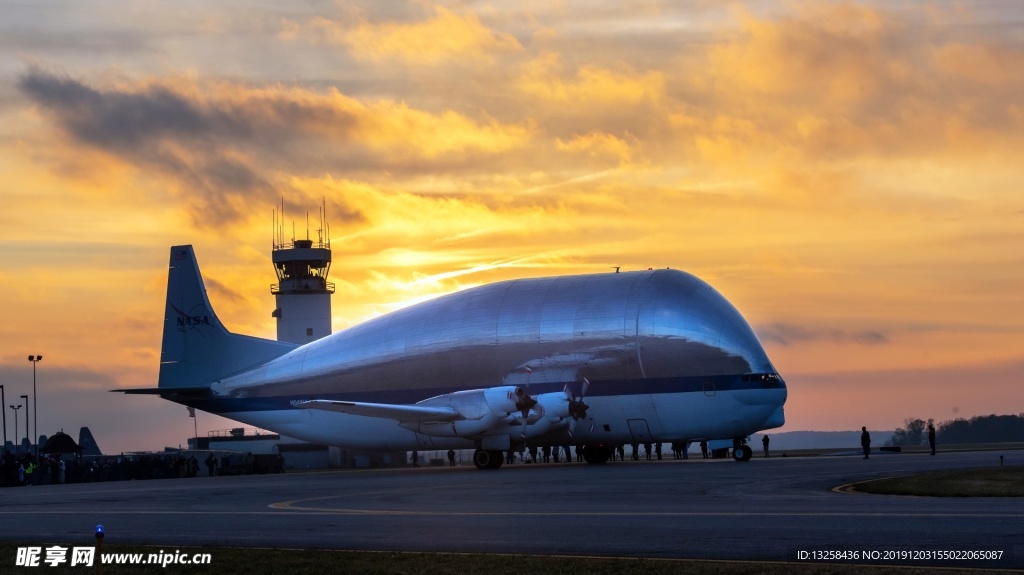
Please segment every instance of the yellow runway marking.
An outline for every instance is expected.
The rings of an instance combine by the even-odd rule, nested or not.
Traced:
[[[319,514],[402,516],[462,516],[531,517],[564,517],[568,516],[585,517],[939,517],[1024,518],[1024,513],[914,513],[862,512],[849,513],[841,512],[712,512],[683,511],[675,512],[654,512],[632,511],[626,512],[604,511],[584,512],[562,511],[448,511],[444,510],[428,511],[316,507],[307,505],[312,502],[351,497],[351,495],[338,495],[286,501],[274,503],[267,506],[272,509],[284,512],[302,512]]]

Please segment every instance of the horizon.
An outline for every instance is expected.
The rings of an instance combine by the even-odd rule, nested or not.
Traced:
[[[750,323],[789,390],[785,428],[824,430],[897,427],[907,417],[944,421],[966,414],[998,413],[1021,398],[1018,376],[1024,371],[1024,136],[1023,11],[990,0],[897,4],[881,1],[778,4],[751,0],[726,4],[494,3],[249,2],[242,18],[232,6],[158,0],[100,14],[86,4],[61,0],[9,6],[0,27],[0,195],[0,284],[10,301],[0,331],[0,384],[4,385],[9,440],[18,396],[32,393],[31,354],[44,356],[37,368],[39,435],[89,425],[105,450],[130,451],[192,437],[193,424],[184,407],[155,397],[109,395],[109,389],[156,385],[169,246],[194,244],[213,307],[231,332],[274,339],[271,251],[275,216],[305,237],[304,216],[325,205],[332,251],[334,332],[407,305],[466,288],[513,278],[671,267],[693,273],[724,295]],[[198,434],[239,424],[199,412]]]

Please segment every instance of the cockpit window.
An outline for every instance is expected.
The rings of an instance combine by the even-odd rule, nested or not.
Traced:
[[[784,383],[777,373],[756,373],[752,374],[745,374],[740,378],[744,382],[760,382],[763,388],[779,388],[784,386]]]

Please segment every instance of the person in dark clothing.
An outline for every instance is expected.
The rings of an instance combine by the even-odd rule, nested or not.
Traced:
[[[764,435],[762,440],[764,455],[765,458],[769,457],[769,445],[770,441],[768,435]]]
[[[456,456],[455,451],[450,449],[447,453],[447,457],[449,461],[449,466],[453,467],[456,465],[455,460],[456,460]]]
[[[862,426],[861,443],[864,455],[863,459],[868,459],[870,451],[870,445],[871,441],[869,432],[865,429],[867,428]]]
[[[936,449],[936,431],[934,425],[930,423],[928,427],[928,440],[930,447],[931,451],[931,455],[935,455]]]
[[[708,444],[706,440],[701,440],[700,445],[700,447],[702,454],[703,459],[707,459],[709,454],[709,449]]]

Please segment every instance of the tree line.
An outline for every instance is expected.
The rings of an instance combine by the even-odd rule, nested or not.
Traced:
[[[958,418],[936,424],[936,439],[938,443],[949,444],[1017,442],[1024,442],[1024,413],[1017,415],[998,415],[976,416],[969,419]],[[904,421],[904,426],[896,429],[891,439],[885,443],[891,446],[917,446],[927,444],[927,427],[934,424],[934,419],[923,420],[916,418],[909,418]]]

